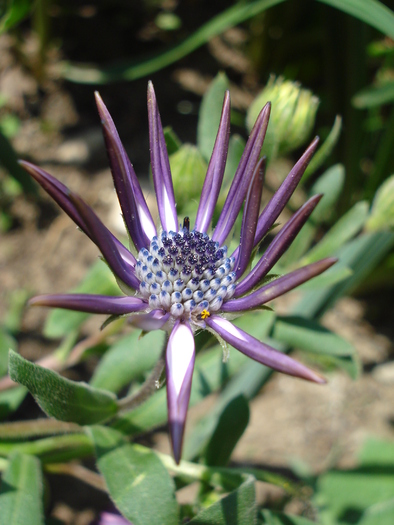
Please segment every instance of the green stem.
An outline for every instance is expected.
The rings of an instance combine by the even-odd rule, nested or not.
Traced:
[[[42,418],[42,419],[27,421],[19,421],[8,423],[0,424],[0,439],[4,441],[5,440],[19,439],[58,434],[80,433],[82,429],[78,424],[60,421],[53,419]]]

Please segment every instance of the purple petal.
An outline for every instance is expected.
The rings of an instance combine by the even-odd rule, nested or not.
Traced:
[[[220,245],[224,243],[233,226],[246,195],[256,165],[260,155],[268,124],[270,112],[270,103],[267,103],[260,113],[253,128],[240,161],[220,216],[212,237],[213,240],[217,241]]]
[[[239,255],[235,265],[237,277],[242,275],[245,271],[249,263],[253,248],[256,228],[259,214],[265,172],[266,158],[264,157],[257,163],[248,192],[245,203],[241,229],[241,232],[239,248]]]
[[[168,156],[159,112],[152,82],[148,82],[148,108],[150,148],[152,173],[157,200],[160,218],[163,228],[167,232],[171,231],[178,232],[178,224],[173,187]]]
[[[111,513],[107,512],[102,512],[100,516],[100,521],[99,519],[98,525],[133,525],[130,521],[118,514]]]
[[[276,263],[291,244],[299,232],[322,197],[321,194],[313,197],[306,202],[283,227],[273,240],[257,264],[251,271],[236,287],[234,297],[242,295],[250,290],[257,285]]]
[[[141,329],[146,332],[161,329],[166,323],[170,317],[170,314],[162,310],[154,310],[146,314],[140,314],[129,318],[129,323],[136,327]]]
[[[277,191],[271,199],[261,214],[257,225],[254,246],[258,245],[272,227],[289,200],[291,196],[301,179],[317,147],[319,141],[319,137],[316,137],[292,169]],[[234,258],[238,256],[239,247],[237,248],[233,254]]]
[[[102,127],[113,178],[115,187],[122,210],[124,219],[131,237],[138,251],[143,248],[149,246],[150,240],[156,233],[156,228],[148,208],[136,175],[120,139],[113,121],[109,113],[98,92],[95,92],[96,102],[101,119]]]
[[[262,364],[280,372],[322,384],[326,383],[325,379],[302,364],[288,356],[263,343],[226,320],[218,316],[211,316],[206,319],[206,324],[228,343],[246,355]]]
[[[178,465],[181,457],[183,438],[190,395],[195,358],[195,346],[193,333],[188,323],[183,323],[178,320],[175,324],[169,338],[166,354],[167,399],[169,427],[174,458]]]
[[[139,289],[140,281],[136,276],[133,269],[131,269],[129,265],[125,263],[121,256],[116,243],[114,242],[113,237],[109,231],[102,223],[90,207],[77,195],[70,193],[70,199],[79,213],[89,230],[93,242],[97,245],[108,265],[116,276],[128,286],[135,289]]]
[[[19,161],[20,165],[28,172],[70,217],[85,234],[92,240],[92,236],[88,228],[74,204],[70,199],[70,190],[58,180],[44,170],[26,161]],[[123,259],[133,268],[136,263],[136,259],[118,239],[111,233],[107,230]]]
[[[327,258],[305,266],[279,278],[271,282],[247,296],[238,299],[234,299],[222,304],[221,310],[225,312],[230,312],[241,311],[255,308],[264,304],[284,294],[305,282],[320,274],[337,262],[337,258]]]
[[[124,297],[87,294],[55,294],[53,295],[42,295],[31,298],[29,304],[33,306],[45,306],[98,314],[115,315],[123,315],[144,310],[149,306],[146,302],[136,297]]]
[[[224,174],[227,157],[230,132],[230,96],[227,90],[224,99],[222,113],[217,135],[204,183],[201,196],[195,224],[195,230],[202,232],[206,232],[210,225],[215,206],[218,198]]]

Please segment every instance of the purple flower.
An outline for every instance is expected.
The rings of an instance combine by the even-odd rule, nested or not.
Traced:
[[[321,194],[310,198],[282,228],[251,271],[246,271],[253,253],[273,226],[299,182],[317,146],[317,137],[310,145],[261,213],[260,206],[266,159],[259,159],[270,113],[270,104],[263,108],[250,135],[217,223],[212,230],[212,218],[223,179],[229,140],[230,108],[229,92],[225,94],[220,124],[202,191],[194,228],[190,228],[188,217],[179,225],[167,150],[153,85],[148,83],[148,105],[151,164],[160,220],[158,230],[148,208],[135,173],[121,142],[111,117],[100,96],[95,93],[114,182],[128,233],[138,253],[136,257],[109,231],[86,203],[45,171],[27,162],[20,163],[63,209],[97,246],[114,274],[125,297],[114,297],[80,294],[39,296],[32,299],[30,304],[112,315],[132,315],[132,322],[144,330],[163,329],[169,334],[166,355],[168,417],[173,451],[176,462],[180,461],[183,437],[190,394],[195,356],[194,333],[203,329],[209,330],[221,340],[261,363],[281,372],[319,383],[325,382],[322,377],[288,356],[259,341],[227,320],[261,306],[323,272],[337,261],[331,257],[311,264],[264,284],[264,278],[289,246],[320,200]],[[244,204],[239,247],[230,254],[225,243]]]

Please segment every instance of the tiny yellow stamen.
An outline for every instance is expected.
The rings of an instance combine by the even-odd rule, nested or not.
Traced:
[[[200,316],[201,314],[201,319],[204,320],[211,315],[209,311],[205,309],[201,312]]]

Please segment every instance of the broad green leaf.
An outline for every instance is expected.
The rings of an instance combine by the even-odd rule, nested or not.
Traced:
[[[79,286],[72,290],[73,293],[85,293],[109,295],[120,295],[121,293],[117,285],[113,275],[105,263],[99,259],[90,269]],[[90,314],[81,312],[70,311],[62,309],[53,309],[47,318],[44,328],[44,335],[49,338],[60,338],[67,335],[78,327],[88,318]]]
[[[394,81],[388,82],[378,86],[372,86],[364,89],[355,95],[352,100],[352,104],[357,108],[362,109],[374,107],[389,103],[394,100]]]
[[[115,343],[104,355],[94,373],[90,383],[94,388],[101,388],[116,393],[132,381],[140,377],[154,366],[161,353],[165,337],[163,331],[153,331],[141,336],[141,332],[136,330]]]
[[[216,426],[205,451],[205,461],[208,466],[226,466],[234,449],[240,438],[246,429],[249,421],[249,407],[247,399],[243,395],[239,395],[230,401],[221,413]]]
[[[178,45],[149,59],[145,58],[103,69],[89,66],[64,63],[62,73],[64,77],[73,82],[93,84],[102,84],[122,80],[131,81],[151,74],[183,58],[206,43],[213,37],[222,33],[229,28],[253,17],[271,7],[280,3],[285,0],[257,0],[248,2],[239,2],[210,20]]]
[[[303,517],[284,513],[271,511],[267,509],[261,510],[261,523],[265,525],[313,525],[317,523]]]
[[[392,11],[381,2],[374,0],[317,0],[319,1],[336,8],[368,24],[382,32],[382,33],[394,38],[394,15]]]
[[[318,322],[299,316],[278,316],[275,321],[272,333],[272,337],[277,340],[296,348],[319,354],[327,354],[337,356],[346,356],[353,355],[355,351],[354,347],[346,340],[322,326]]]
[[[145,525],[149,524],[172,525],[178,523],[178,506],[174,495],[175,488],[171,477],[155,453],[144,447],[127,443],[123,435],[107,427],[94,426],[87,430],[92,435],[96,451],[98,468],[105,480],[110,495],[117,507],[127,519],[135,525]]]
[[[224,95],[229,86],[228,79],[224,73],[219,73],[210,85],[202,100],[200,108],[197,131],[197,145],[202,155],[207,162],[210,159],[215,141],[220,119]]]
[[[358,455],[359,462],[361,466],[377,466],[394,468],[394,442],[384,440],[376,438],[369,438],[364,443]]]
[[[11,350],[9,357],[9,371],[11,379],[27,387],[39,405],[46,414],[59,420],[77,423],[82,425],[98,423],[116,414],[117,410],[116,396],[108,392],[94,388],[84,382],[74,382],[64,378],[55,372],[29,362]]]
[[[336,254],[337,250],[358,233],[364,225],[368,215],[368,211],[369,207],[367,202],[363,201],[352,207],[344,216],[340,218],[319,243],[309,251],[299,264],[301,266],[317,261],[320,259]]]
[[[207,508],[202,510],[199,514],[190,521],[190,525],[256,525],[256,515],[257,511],[255,497],[254,477],[248,476],[246,480],[242,483],[238,489],[232,492],[227,496]]]
[[[10,349],[17,351],[17,342],[13,337],[0,327],[0,377],[6,375],[8,370],[8,353]]]
[[[338,262],[327,270],[318,276],[306,282],[297,288],[297,290],[315,290],[322,289],[333,286],[333,285],[345,280],[351,276],[353,272],[350,268],[343,264],[338,259]]]
[[[11,457],[9,465],[2,477],[2,481],[0,491],[0,525],[44,525],[42,498],[43,492],[43,483],[41,469],[39,460],[35,457],[23,454],[16,454]]]

